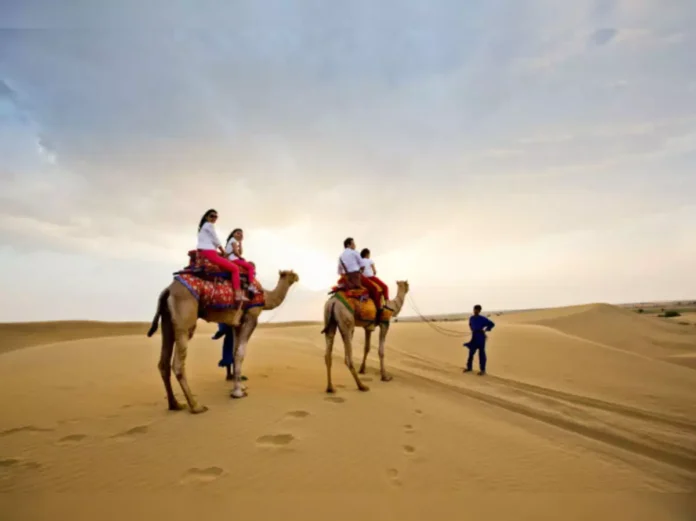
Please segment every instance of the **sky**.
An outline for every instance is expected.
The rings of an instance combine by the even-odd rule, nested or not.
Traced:
[[[273,287],[280,269],[294,269],[301,278],[279,310],[263,313],[262,320],[320,319],[327,291],[335,281],[337,258],[347,235],[371,250],[379,275],[395,292],[397,280],[409,280],[411,295],[402,314],[467,312],[477,303],[490,310],[606,302],[696,298],[696,4],[690,0],[401,0],[303,1],[123,0],[119,2],[0,0],[0,321],[79,319],[108,320],[151,320],[158,295],[195,246],[198,220],[209,207],[219,211],[218,233],[222,239],[236,226],[245,229],[244,255],[256,263],[261,283]]]

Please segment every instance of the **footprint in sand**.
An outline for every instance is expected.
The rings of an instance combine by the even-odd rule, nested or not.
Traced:
[[[340,397],[336,397],[330,396],[332,397],[326,397],[325,400],[334,403],[343,403],[347,400],[344,398]]]
[[[310,414],[310,413],[306,411],[300,410],[295,410],[297,411],[292,411],[288,412],[285,416],[288,418],[305,418],[311,415]]]
[[[87,438],[87,436],[83,434],[73,434],[62,437],[57,443],[67,445],[77,444]]]
[[[27,460],[23,460],[15,458],[7,458],[3,459],[0,459],[0,471],[10,471],[15,469],[34,470],[41,468],[41,464],[33,461]]]
[[[224,474],[224,470],[219,467],[208,467],[206,468],[191,468],[187,470],[180,481],[182,484],[195,483],[195,482],[202,483],[208,483],[214,481]]]
[[[387,476],[392,485],[397,486],[401,486],[401,480],[399,479],[399,475],[400,475],[398,470],[394,468],[391,468],[387,470]]]
[[[337,388],[345,389],[346,387],[346,385],[342,384],[337,384],[336,387]]]
[[[415,431],[414,427],[410,424],[405,424],[404,427],[405,433],[410,434],[414,433]]]
[[[148,432],[149,430],[147,426],[141,425],[142,426],[137,426],[130,429],[121,433],[115,434],[112,438],[121,440],[126,441],[134,440],[136,436],[144,434]]]
[[[411,454],[415,452],[416,450],[414,446],[409,445],[405,445],[403,446],[404,452],[408,453],[406,454]]]
[[[0,437],[8,436],[14,434],[26,432],[29,433],[52,432],[54,429],[47,428],[43,428],[37,427],[33,425],[29,425],[27,426],[23,426],[15,428],[8,429],[0,432]]]
[[[424,412],[420,409],[416,409],[415,412],[418,415],[422,415],[423,413]]]
[[[274,435],[264,435],[259,437],[256,441],[257,445],[265,447],[283,447],[288,445],[296,439],[292,434],[276,434]]]

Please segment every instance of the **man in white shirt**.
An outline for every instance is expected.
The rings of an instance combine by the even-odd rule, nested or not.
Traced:
[[[361,280],[361,258],[356,249],[354,239],[350,237],[344,240],[344,250],[339,258],[338,267],[338,275],[345,275],[346,283],[350,289],[362,287]]]

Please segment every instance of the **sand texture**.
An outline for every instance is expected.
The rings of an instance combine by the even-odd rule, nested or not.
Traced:
[[[157,365],[161,337],[146,338],[147,324],[66,323],[1,325],[0,372],[0,520],[27,520],[195,519],[450,520],[647,520],[696,519],[696,327],[607,305],[590,305],[494,316],[498,327],[488,336],[489,375],[462,374],[466,322],[434,324],[463,334],[459,337],[445,336],[426,323],[394,323],[387,339],[387,366],[395,380],[380,382],[376,349],[371,352],[365,379],[371,391],[359,393],[344,364],[340,340],[334,350],[333,376],[338,393],[327,397],[323,338],[318,324],[258,329],[249,345],[243,373],[248,376],[248,398],[233,401],[223,370],[217,367],[222,342],[209,339],[214,327],[201,323],[190,345],[187,367],[192,390],[209,411],[201,415],[168,411]],[[362,330],[355,331],[354,362],[362,358]],[[184,399],[174,379],[176,396]]]

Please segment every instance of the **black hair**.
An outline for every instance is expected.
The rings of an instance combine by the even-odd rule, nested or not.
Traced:
[[[476,310],[481,311],[482,309],[481,305],[478,304],[474,306],[474,310]]]
[[[233,237],[236,232],[241,231],[239,232],[244,231],[240,228],[236,228],[232,230],[232,231],[227,238],[226,242],[229,242],[232,237]]]
[[[207,210],[199,222],[198,231],[200,231],[202,227],[207,221],[208,217],[212,214],[216,213],[218,212],[214,209]]]
[[[364,248],[360,253],[361,258],[366,258],[366,256],[370,254],[370,250],[368,248]]]
[[[344,248],[348,248],[353,241],[353,238],[351,237],[349,237],[345,239],[343,243],[344,247]]]

